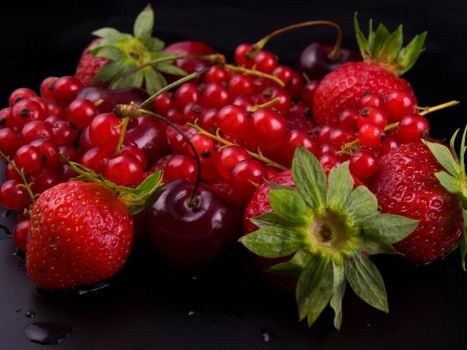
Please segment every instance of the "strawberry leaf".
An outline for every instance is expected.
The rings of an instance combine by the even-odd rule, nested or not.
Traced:
[[[188,74],[186,71],[172,64],[166,63],[159,63],[161,64],[157,64],[157,67],[158,71],[168,74],[179,76],[184,76]]]
[[[334,327],[339,331],[341,326],[342,320],[342,301],[345,291],[346,287],[345,272],[344,266],[341,264],[333,263],[333,291],[332,296],[330,301],[330,305],[334,311],[335,316],[334,317]]]
[[[363,225],[364,235],[375,241],[385,244],[392,244],[400,241],[404,239],[415,230],[418,225],[419,221],[398,215],[390,214],[381,214],[374,217],[369,220]]]
[[[297,193],[295,191],[282,189],[283,190],[269,190],[269,196],[270,204],[275,214],[285,221],[289,222],[293,224],[306,226],[310,224],[311,220],[311,213],[302,197]]]
[[[141,39],[151,37],[154,25],[154,13],[150,4],[148,4],[144,9],[137,17],[134,24],[134,36]]]
[[[292,163],[292,177],[296,185],[298,193],[302,195],[306,203],[312,208],[316,208],[317,210],[321,210],[325,207],[326,201],[326,176],[324,171],[316,157],[309,151],[302,147],[297,147]]]
[[[113,40],[120,40],[120,39],[128,37],[128,36],[129,35],[120,33],[119,31],[113,28],[104,27],[93,32],[92,33],[93,35],[103,39],[105,38]],[[98,46],[101,41],[95,45],[94,46],[94,47]]]
[[[453,176],[457,176],[461,171],[460,166],[449,149],[449,148],[444,145],[427,141],[424,141],[425,144],[430,150],[436,159],[445,169],[449,174]]]
[[[285,228],[275,227],[263,227],[254,232],[244,236],[239,239],[241,243],[254,253],[263,257],[274,258],[288,256],[306,244],[306,236],[301,232]]]
[[[356,255],[345,260],[345,271],[346,277],[352,289],[358,297],[359,297],[364,301],[375,308],[384,312],[389,312],[387,301],[387,294],[385,289],[384,282],[376,266],[367,258],[362,255]]]
[[[358,186],[357,188],[353,189],[344,204],[344,207],[350,217],[356,221],[361,224],[366,222],[370,218],[378,213],[378,205],[377,200],[374,194],[365,186]]]
[[[467,272],[466,267],[465,261],[467,253],[467,210],[463,210],[464,228],[464,232],[460,242],[461,262],[461,263],[463,270]]]
[[[333,288],[333,277],[332,264],[331,260],[319,255],[315,255],[308,265],[303,271],[300,276],[297,283],[296,296],[299,314],[299,319],[302,320],[306,317],[310,327],[312,325],[328,303],[332,295]]]
[[[290,225],[290,221],[285,220],[279,216],[272,212],[268,212],[249,220],[259,227],[269,226],[274,227],[282,227]]]
[[[307,253],[302,250],[298,250],[290,260],[274,265],[267,270],[268,272],[272,272],[279,275],[287,277],[299,277],[301,273],[310,262],[313,256]]]
[[[398,56],[397,69],[400,75],[402,75],[412,68],[417,61],[422,52],[425,50],[424,46],[428,32],[427,31],[415,36],[412,40],[406,47],[401,49]]]
[[[362,253],[366,253],[370,255],[379,254],[387,254],[402,255],[401,253],[397,252],[391,244],[385,244],[373,241],[367,241],[363,243],[361,251]]]
[[[100,69],[93,79],[93,82],[106,81],[112,81],[115,77],[119,77],[126,69],[124,65],[123,65],[118,61],[114,61],[116,62],[110,62],[105,65],[102,69]]]
[[[327,199],[328,206],[333,209],[337,210],[341,210],[345,202],[352,191],[354,184],[354,182],[349,169],[349,161],[343,163],[336,167],[332,168],[329,174],[328,180]]]

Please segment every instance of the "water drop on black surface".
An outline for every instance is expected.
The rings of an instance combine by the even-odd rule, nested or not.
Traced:
[[[32,342],[33,342],[45,345],[50,345],[57,344],[65,339],[69,335],[72,333],[71,327],[68,323],[58,322],[37,322],[29,325],[23,330],[27,338]]]
[[[29,310],[31,311],[27,311],[25,314],[25,317],[30,318],[34,318],[36,316],[36,312],[32,310]]]
[[[196,310],[192,310],[188,311],[188,316],[191,317],[199,317],[201,316],[201,312]]]
[[[261,329],[261,335],[265,343],[269,343],[275,340],[279,339],[279,337],[277,333],[273,328],[269,327],[265,327]]]
[[[19,313],[23,310],[21,308],[17,308],[19,309],[15,309],[17,310],[14,312]]]
[[[103,282],[90,286],[85,286],[77,288],[67,291],[63,291],[53,292],[38,288],[37,290],[37,294],[43,297],[64,297],[83,296],[87,295],[96,294],[106,289],[112,285],[108,282]]]

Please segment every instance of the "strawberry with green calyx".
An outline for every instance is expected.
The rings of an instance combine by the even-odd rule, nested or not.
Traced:
[[[433,155],[444,169],[435,173],[436,177],[444,188],[449,192],[457,196],[463,206],[464,230],[463,239],[459,241],[461,252],[461,260],[463,268],[466,272],[465,259],[467,252],[467,177],[465,167],[465,160],[467,132],[467,125],[463,133],[461,141],[461,145],[459,154],[456,153],[455,144],[459,129],[455,132],[450,141],[450,149],[444,145],[427,141],[424,141],[425,145],[429,148]]]
[[[354,20],[357,40],[364,62],[349,62],[339,67],[324,78],[316,90],[313,103],[313,112],[318,124],[338,124],[340,112],[348,108],[357,108],[360,98],[366,94],[385,96],[394,91],[401,91],[407,93],[416,102],[416,98],[410,85],[407,81],[398,77],[410,69],[415,63],[424,49],[424,44],[427,33],[423,33],[414,37],[408,45],[403,47],[403,39],[402,24],[392,34],[383,24],[379,24],[374,32],[372,20],[370,21],[368,38],[361,32],[356,14]]]
[[[130,252],[134,234],[132,214],[139,212],[146,206],[154,192],[160,187],[161,176],[159,172],[152,174],[137,188],[128,188],[116,185],[78,164],[69,162],[70,167],[80,175],[78,179],[57,185],[43,192],[35,202],[31,211],[26,254],[27,273],[39,288],[50,290],[66,290],[81,286],[94,284],[108,279],[122,268]]]
[[[392,244],[403,239],[416,228],[418,221],[401,216],[379,213],[376,197],[364,186],[354,187],[354,182],[346,162],[332,169],[327,179],[323,169],[316,158],[303,148],[297,148],[292,163],[292,175],[296,188],[280,187],[269,191],[269,200],[272,211],[250,219],[260,229],[242,237],[240,242],[254,253],[267,258],[276,258],[294,255],[290,260],[273,266],[270,270],[298,277],[296,296],[300,321],[307,317],[308,325],[312,325],[329,302],[335,313],[334,324],[336,328],[340,328],[342,316],[342,300],[347,282],[358,296],[370,305],[384,312],[388,312],[387,297],[383,281],[377,269],[367,256],[373,254],[394,252]]]
[[[114,89],[132,87],[145,88],[151,94],[168,84],[163,74],[182,76],[187,73],[173,64],[177,55],[162,51],[165,45],[163,41],[152,36],[154,21],[154,12],[149,4],[138,16],[134,24],[134,35],[122,33],[112,28],[102,28],[92,33],[99,38],[83,53],[77,68],[76,77],[86,85],[103,83],[109,85]],[[136,71],[132,74],[126,75],[121,79],[120,78],[131,69]]]

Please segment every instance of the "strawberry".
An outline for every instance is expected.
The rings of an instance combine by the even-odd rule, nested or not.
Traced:
[[[376,267],[368,257],[373,254],[394,252],[392,244],[403,239],[416,228],[419,221],[402,216],[381,213],[375,196],[364,186],[355,187],[349,168],[349,161],[345,162],[331,169],[328,176],[314,155],[300,146],[296,151],[293,159],[291,171],[282,173],[274,180],[288,184],[295,183],[295,188],[282,185],[263,185],[257,190],[245,212],[245,231],[256,230],[243,236],[240,241],[244,246],[257,255],[271,259],[275,264],[268,271],[297,279],[295,292],[300,321],[306,318],[310,327],[329,302],[335,313],[334,325],[338,330],[341,326],[342,314],[342,300],[347,281],[355,294],[370,305],[384,312],[388,312],[387,298],[383,280]]]
[[[163,74],[179,76],[186,75],[186,72],[173,64],[178,54],[163,51],[165,43],[159,39],[152,36],[154,21],[154,12],[149,4],[137,17],[134,24],[134,31],[133,35],[120,32],[112,28],[102,28],[93,32],[96,37],[82,54],[76,70],[76,77],[86,86],[93,85],[108,86],[112,89],[131,87],[144,88],[148,93],[152,94],[168,84]]]
[[[339,112],[348,108],[357,108],[360,98],[367,93],[384,97],[394,90],[404,91],[416,101],[414,93],[409,83],[399,77],[413,66],[423,50],[426,32],[416,36],[412,40],[406,47],[402,47],[403,35],[401,25],[391,34],[382,23],[374,32],[371,20],[370,23],[368,40],[360,29],[356,15],[354,21],[357,40],[364,62],[350,62],[343,65],[326,75],[317,88],[313,99],[313,112],[317,122],[323,125],[337,125],[339,120]]]
[[[81,81],[84,86],[96,86],[105,87],[109,82],[101,81],[93,82],[94,78],[97,74],[110,60],[106,58],[102,57],[98,57],[92,54],[91,53],[91,49],[99,44],[100,39],[94,39],[85,49],[81,55],[75,74],[75,78]]]
[[[160,184],[160,173],[149,176],[138,188],[134,189],[117,186],[89,172],[84,171],[74,163],[69,163],[74,170],[86,178],[100,182],[71,181],[54,186],[42,193],[32,207],[26,253],[27,272],[30,278],[41,288],[48,290],[65,290],[84,285],[90,285],[108,279],[122,268],[130,252],[133,239],[133,221],[130,213],[136,213],[136,209],[142,206]]]
[[[445,255],[461,236],[463,231],[463,221],[462,212],[459,200],[442,186],[435,174],[443,169],[430,151],[428,147],[421,143],[411,143],[402,145],[383,156],[380,161],[380,169],[371,181],[369,186],[377,197],[381,210],[388,213],[404,215],[420,221],[419,225],[413,233],[405,239],[395,244],[395,248],[408,259],[416,263],[424,264],[432,262]]]

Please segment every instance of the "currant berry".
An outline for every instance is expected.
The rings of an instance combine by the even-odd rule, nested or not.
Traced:
[[[229,93],[226,88],[222,85],[217,83],[208,83],[205,87],[202,97],[202,104],[207,108],[220,108],[224,106],[230,102],[231,98]]]
[[[228,180],[231,172],[235,165],[240,162],[249,158],[249,156],[245,149],[237,146],[227,146],[220,151],[219,157],[217,161],[217,169],[219,173],[224,179]]]
[[[166,117],[174,123],[179,124],[184,124],[185,122],[183,112],[176,108],[172,108],[167,111]]]
[[[81,132],[79,140],[79,147],[81,150],[81,151],[85,152],[92,148],[96,147],[95,146],[91,140],[90,137],[89,133],[90,127],[88,126]]]
[[[285,83],[285,88],[293,100],[297,100],[301,97],[305,84],[303,77],[297,72],[290,67],[283,65],[278,65],[274,70],[272,74],[278,78]]]
[[[29,227],[29,220],[25,220],[20,222],[15,226],[12,236],[12,238],[19,252],[26,252],[27,243]]]
[[[27,100],[30,101],[37,103],[41,108],[44,114],[44,116],[48,116],[50,113],[49,108],[49,104],[45,99],[38,97],[32,97]]]
[[[214,151],[214,143],[212,139],[205,135],[200,134],[196,134],[190,137],[190,141],[195,149],[199,157],[205,158],[209,158],[210,156]],[[189,150],[189,155],[194,156],[193,152],[190,146],[186,148]]]
[[[58,78],[56,77],[47,77],[47,78],[43,80],[40,86],[40,93],[43,98],[50,102],[54,102],[54,100],[51,91],[50,91],[53,85]]]
[[[217,117],[218,111],[215,107],[211,109],[207,109],[209,110],[203,112],[199,121],[199,124],[202,128],[211,132],[215,132],[217,128]]]
[[[11,179],[4,182],[3,183],[0,188],[0,204],[5,208],[18,211],[26,207],[29,203],[30,199],[26,190],[18,180]]]
[[[81,152],[77,149],[72,146],[68,145],[63,145],[58,147],[58,153],[68,160],[68,161],[79,162],[82,156]]]
[[[228,90],[231,95],[235,97],[237,96],[246,95],[252,95],[254,91],[253,84],[253,80],[248,76],[241,74],[234,74],[228,83]]]
[[[85,152],[82,157],[80,161],[81,164],[97,173],[102,174],[104,171],[108,161],[109,161],[109,151],[96,148],[92,148]]]
[[[44,139],[48,140],[52,139],[53,133],[50,127],[43,121],[33,120],[24,125],[21,132],[22,137],[25,143],[29,143],[35,140],[40,139]]]
[[[358,112],[353,109],[344,109],[339,115],[339,125],[342,127],[355,131],[359,128],[357,122],[360,116]]]
[[[172,95],[168,92],[164,92],[156,97],[153,102],[154,111],[157,113],[165,116],[167,113],[169,109],[173,108],[174,102],[173,104]]]
[[[239,45],[238,45],[235,51],[234,55],[235,63],[240,66],[243,66],[247,68],[251,68],[252,67],[254,62],[248,54],[250,50],[252,45],[250,44],[244,43]]]
[[[85,100],[74,100],[68,107],[66,111],[66,118],[78,129],[82,130],[91,123],[92,119],[97,116],[99,112],[97,106],[89,100],[83,99]]]
[[[335,129],[334,128],[328,125],[323,125],[319,130],[317,139],[319,144],[322,144],[329,143],[329,139],[331,131]]]
[[[146,159],[143,151],[137,147],[132,145],[127,145],[121,150],[120,154],[129,154],[136,158],[141,164],[142,170],[146,169],[147,165],[147,161]]]
[[[377,158],[374,153],[364,149],[360,149],[351,156],[350,161],[349,167],[352,174],[356,176],[358,179],[363,180],[367,179],[376,173],[379,167],[379,162]]]
[[[118,143],[121,131],[120,119],[111,113],[103,113],[96,116],[92,121],[89,128],[89,136],[92,143],[97,147],[103,149],[110,150],[114,150]]]
[[[278,62],[278,60],[277,56],[272,53],[272,52],[264,50],[262,50],[256,54],[254,58],[254,62],[255,68],[259,71],[269,74],[270,74],[274,71],[277,66]]]
[[[197,170],[197,165],[195,160],[193,157],[185,155],[174,155],[168,162],[165,167],[164,174],[164,180],[167,182],[180,179],[184,179],[192,182],[196,181]]]
[[[170,126],[166,128],[167,140],[173,154],[186,154],[187,143],[180,133]],[[197,133],[196,129],[183,125],[178,125],[178,128],[189,138]]]
[[[387,118],[382,109],[375,107],[366,107],[361,110],[360,111],[359,116],[357,120],[357,125],[359,128],[364,124],[373,124],[383,129],[387,124]]]
[[[266,177],[266,170],[264,165],[260,162],[256,160],[252,159],[246,159],[241,161],[235,165],[230,173],[229,178],[229,182],[233,189],[238,192],[242,194],[247,201],[253,194],[257,187],[263,183]]]
[[[333,167],[334,167],[340,164],[340,161],[338,157],[337,156],[330,153],[324,153],[319,159],[321,165],[327,174]]]
[[[273,111],[268,109],[263,109],[255,112],[250,116],[250,128],[253,134],[257,141],[261,145],[267,145],[270,147],[275,147],[278,143],[282,142],[285,135],[286,124],[283,118],[279,115]]]
[[[380,96],[372,94],[365,94],[359,101],[359,105],[360,109],[365,109],[363,108],[370,107],[381,108],[383,105],[383,100]]]
[[[61,162],[58,148],[51,142],[47,140],[36,140],[31,142],[31,146],[36,147],[40,154],[42,159],[42,167],[49,169],[55,169]]]
[[[376,148],[381,144],[381,139],[383,132],[382,128],[374,124],[363,124],[359,129],[358,134],[358,138],[362,146],[366,147],[371,149]]]
[[[59,120],[52,125],[53,141],[57,146],[66,145],[73,145],[77,138],[78,134],[76,130],[71,125],[68,121],[63,120]]]
[[[183,110],[183,118],[185,123],[187,122],[194,123],[201,118],[202,114],[204,111],[203,107],[196,103],[192,102],[186,105]]]
[[[84,87],[82,83],[77,79],[71,76],[64,76],[59,78],[55,81],[50,89],[51,94],[54,102],[61,106],[68,106],[78,95]]]
[[[49,117],[46,118],[49,118],[50,116],[54,116],[61,119],[65,118],[65,108],[54,103],[49,103],[48,106],[49,113]]]
[[[274,99],[279,98],[279,101],[273,105],[273,108],[279,111],[282,115],[286,115],[289,111],[291,104],[291,99],[288,93],[284,89],[277,87],[273,86],[265,89],[263,92],[259,101],[262,104]]]
[[[319,80],[314,80],[307,82],[307,83],[304,87],[302,93],[302,100],[304,104],[310,108],[314,107],[313,106],[313,103],[315,92],[320,82]]]
[[[40,194],[50,188],[58,184],[60,181],[58,174],[54,171],[47,169],[42,169],[30,175],[30,182],[31,188],[34,194]]]
[[[393,137],[385,137],[381,144],[380,149],[380,150],[383,155],[386,154],[392,150],[397,148],[399,145],[395,138]]]
[[[255,104],[252,98],[247,96],[237,96],[233,102],[231,103],[234,105],[242,108],[246,110],[248,110]]]
[[[218,65],[213,65],[204,75],[204,80],[206,83],[210,83],[225,84],[229,81],[230,77],[230,71],[223,67]]]
[[[12,109],[11,116],[12,121],[12,125],[20,129],[23,125],[32,120],[43,120],[46,116],[41,106],[36,102],[32,101],[25,99],[27,100],[22,100],[15,104]]]
[[[248,130],[248,119],[247,115],[246,110],[240,107],[232,105],[227,105],[219,110],[218,114],[217,123],[219,127],[224,134],[229,136],[235,139],[241,139],[247,134]]]
[[[18,88],[11,93],[9,97],[9,106],[12,107],[17,103],[20,101],[31,98],[32,97],[36,97],[37,95],[34,91],[28,88]]]
[[[384,102],[384,108],[387,114],[389,122],[397,122],[401,120],[405,116],[410,115],[416,112],[416,102],[413,95],[407,93],[403,91],[396,90],[387,95]]]
[[[290,129],[287,133],[285,137],[285,151],[288,162],[290,164],[293,158],[295,150],[299,146],[306,148],[309,151],[314,154],[317,154],[318,149],[318,145],[316,141],[311,138],[307,133],[300,130],[294,129]]]
[[[38,149],[31,145],[22,145],[16,152],[14,159],[16,166],[21,169],[26,173],[32,173],[39,170],[42,165],[42,157]]]
[[[5,169],[4,176],[4,180],[8,180],[13,179],[19,181],[21,181],[21,178],[17,172],[12,165],[8,164]]]
[[[354,140],[355,140],[356,137],[354,133],[350,130],[342,128],[334,128],[331,132],[330,130],[329,138],[328,142],[335,145],[339,147]]]
[[[141,162],[135,157],[129,153],[125,153],[123,154],[119,154],[109,159],[105,167],[104,176],[110,181],[118,185],[123,186],[137,186],[141,182],[143,173],[143,168]]]
[[[0,131],[0,150],[4,153],[9,156],[13,156],[17,149],[22,145],[22,141],[20,136],[14,129],[10,128],[1,128]]]
[[[399,123],[397,130],[397,135],[400,142],[403,143],[416,142],[423,138],[427,136],[429,132],[429,124],[426,118],[422,116],[418,115],[410,115],[402,118]]]
[[[175,104],[178,108],[182,108],[187,104],[191,102],[198,102],[200,98],[201,94],[197,86],[193,83],[188,82],[183,84],[176,90],[174,98]]]
[[[337,146],[333,144],[324,143],[326,144],[321,144],[318,149],[317,154],[320,157],[324,155],[325,154],[329,154],[336,155],[337,152],[340,151],[340,147]]]

